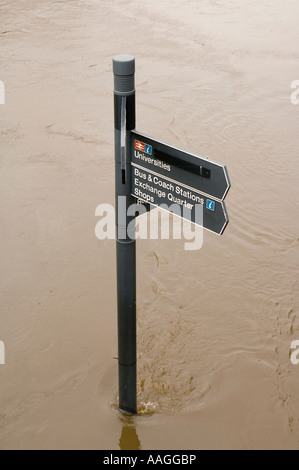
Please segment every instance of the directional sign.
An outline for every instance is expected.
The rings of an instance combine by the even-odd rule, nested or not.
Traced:
[[[189,187],[153,171],[148,170],[141,166],[136,164],[132,164],[132,195],[138,199],[154,206],[161,207],[172,212],[175,204],[179,212],[175,211],[176,214],[193,222],[209,230],[218,234],[222,234],[228,222],[228,217],[224,201],[209,198],[205,195]],[[196,211],[196,205],[202,205],[203,212]]]
[[[229,178],[227,172],[226,167],[210,160],[205,157],[199,157],[170,146],[132,130],[131,135],[131,172],[132,196],[153,206],[160,207],[172,212],[174,208],[173,204],[176,204],[182,218],[187,218],[196,224],[202,226],[206,229],[218,234],[222,234],[229,220],[225,204],[223,200],[230,186]],[[201,218],[196,208],[197,204],[202,206]]]
[[[218,234],[222,234],[228,222],[228,217],[224,201],[230,186],[228,174],[225,166],[203,157],[192,154],[171,146],[135,131],[135,58],[129,55],[118,55],[113,58],[114,86],[114,110],[115,176],[116,202],[122,196],[124,203],[124,210],[117,210],[116,224],[117,244],[117,280],[118,332],[118,357],[119,409],[128,413],[137,413],[136,336],[136,254],[135,226],[130,228],[132,216],[127,217],[133,197],[145,202],[146,209],[157,206]],[[127,237],[122,238],[118,229],[125,226]],[[134,206],[134,220],[140,212]],[[124,215],[124,222],[120,219]]]
[[[227,170],[225,166],[209,159],[208,157],[201,157],[181,150],[149,137],[134,130],[131,133],[131,160],[132,164],[138,164],[144,168],[176,181],[211,197],[222,201],[225,197],[230,187],[230,182]]]

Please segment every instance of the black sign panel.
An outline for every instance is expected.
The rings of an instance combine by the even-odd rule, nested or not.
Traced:
[[[157,173],[161,176],[171,179],[179,184],[185,185],[194,190],[218,200],[222,201],[225,197],[230,187],[230,183],[228,173],[226,167],[205,157],[201,157],[170,146],[133,130],[131,133],[131,164],[138,165],[147,170]]]
[[[163,176],[158,172],[146,169],[142,166],[138,164],[132,163],[132,169],[131,173],[132,183],[132,196],[154,206],[161,207],[161,204],[164,209],[175,213],[181,217],[189,220],[217,234],[222,234],[228,222],[228,216],[224,202],[215,199],[201,193],[168,177]],[[197,209],[202,207],[202,211]]]

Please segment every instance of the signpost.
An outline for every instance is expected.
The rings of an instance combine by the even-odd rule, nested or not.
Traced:
[[[158,208],[162,203],[164,209],[175,204],[184,209],[181,216],[221,236],[228,223],[228,217],[224,200],[230,187],[230,181],[226,167],[204,156],[199,156],[179,149],[152,138],[135,130],[135,85],[134,81],[135,65],[135,57],[128,55],[121,55],[113,57],[114,89],[115,143],[115,175],[116,189],[117,275],[118,323],[119,401],[119,408],[124,412],[137,413],[136,364],[136,265],[135,230],[132,226],[135,216],[128,217],[128,208],[137,200]],[[199,204],[203,209],[200,221],[196,216],[196,208]],[[123,206],[119,206],[120,195]],[[128,234],[128,226],[132,228]]]
[[[132,195],[141,200],[154,206],[178,204],[191,211],[191,222],[198,223],[195,219],[195,205],[200,203],[203,207],[203,218],[201,222],[204,228],[218,234],[222,234],[228,222],[228,217],[225,204],[223,200],[227,193],[230,186],[228,174],[225,166],[210,160],[206,157],[200,157],[175,148],[156,140],[156,141],[142,134],[131,131],[131,164],[133,168],[131,173],[132,183]]]

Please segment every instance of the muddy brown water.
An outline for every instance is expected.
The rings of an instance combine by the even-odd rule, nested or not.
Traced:
[[[299,339],[299,222],[298,181],[299,105],[291,104],[291,83],[299,78],[298,26],[299,4],[294,0],[225,1],[85,0],[21,0],[0,2],[1,79],[6,87],[5,105],[0,105],[1,155],[1,293],[0,340],[5,343],[6,365],[0,365],[0,449],[116,449],[123,448],[162,449],[299,449],[299,366],[290,362],[291,342]],[[222,237],[205,232],[203,247],[197,251],[184,251],[184,240],[138,240],[138,417],[126,418],[117,411],[115,242],[95,238],[95,209],[99,203],[114,203],[112,55],[125,52],[136,56],[137,129],[187,150],[206,155],[227,165],[232,185],[226,200],[230,222]]]

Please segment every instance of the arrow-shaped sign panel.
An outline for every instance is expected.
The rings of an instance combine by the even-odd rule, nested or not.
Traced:
[[[132,196],[153,206],[160,207],[205,228],[206,229],[218,234],[222,234],[229,220],[226,209],[225,203],[205,195],[187,186],[153,171],[145,168],[137,164],[133,163],[131,172],[132,184]],[[198,211],[196,207],[200,207],[203,211]]]
[[[225,197],[230,187],[230,182],[226,166],[211,160],[207,157],[198,156],[176,148],[135,131],[131,131],[131,163],[140,166],[145,169],[155,172],[162,176],[169,178],[179,183],[187,186],[205,195],[222,201]]]

